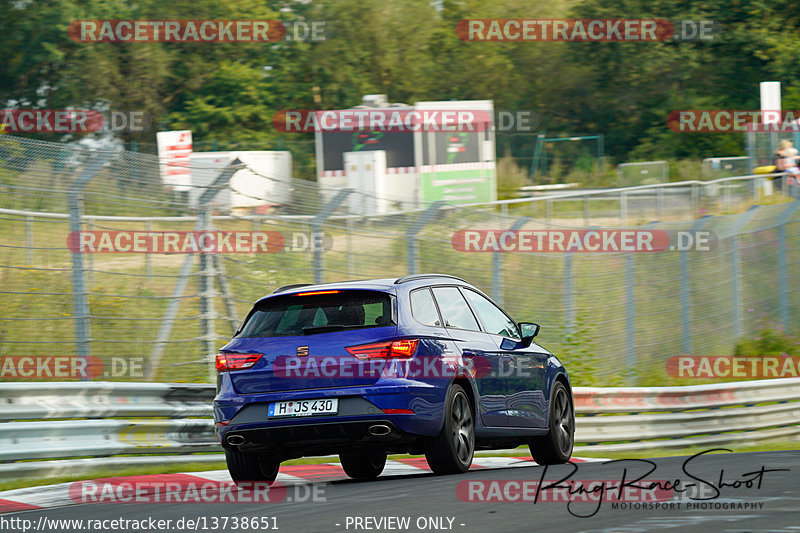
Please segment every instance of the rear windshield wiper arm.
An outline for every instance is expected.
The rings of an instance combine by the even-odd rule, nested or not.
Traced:
[[[317,333],[335,331],[339,331],[347,329],[355,329],[359,328],[370,327],[363,325],[323,325],[319,326],[312,326],[304,327],[303,330],[304,335],[308,335]]]

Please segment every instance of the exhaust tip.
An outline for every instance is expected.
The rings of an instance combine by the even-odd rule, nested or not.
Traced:
[[[369,427],[369,434],[375,436],[382,436],[387,435],[391,432],[391,428],[385,425],[380,424],[378,425],[373,425]]]
[[[236,446],[244,444],[246,442],[244,437],[242,435],[234,434],[235,435],[230,435],[226,437],[226,442],[230,445]]]

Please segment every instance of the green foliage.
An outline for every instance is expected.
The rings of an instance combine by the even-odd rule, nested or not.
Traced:
[[[758,81],[775,79],[782,81],[785,109],[800,109],[800,73],[795,65],[800,53],[800,20],[794,2],[784,0],[768,3],[757,0],[682,2],[671,0],[584,0],[533,4],[522,0],[446,0],[440,13],[426,0],[321,0],[307,3],[284,0],[190,0],[129,2],[122,0],[0,0],[0,54],[3,58],[0,97],[4,106],[93,107],[146,111],[153,119],[154,131],[124,134],[123,140],[152,144],[155,129],[192,128],[197,143],[211,141],[233,146],[276,148],[278,142],[310,141],[312,136],[277,133],[270,120],[281,109],[328,109],[357,105],[364,93],[386,93],[391,101],[411,103],[420,100],[493,99],[498,110],[533,110],[542,118],[538,129],[552,136],[604,133],[609,163],[634,160],[689,159],[742,154],[744,135],[675,133],[665,125],[669,111],[684,109],[758,109]],[[605,42],[543,42],[501,43],[460,41],[453,28],[463,18],[617,18],[622,17],[717,21],[723,30],[710,41],[635,43]],[[238,43],[79,43],[68,38],[67,29],[71,21],[90,19],[206,19],[277,19],[283,21],[325,21],[328,39],[320,42]],[[578,179],[595,180],[590,159],[574,156],[566,170]],[[526,142],[514,146],[512,156],[529,158],[532,150]]]
[[[497,161],[497,183],[498,199],[504,199],[515,198],[519,188],[528,184],[527,171],[518,165],[515,159],[508,153]]]
[[[754,337],[740,339],[736,344],[734,351],[734,356],[747,357],[793,357],[800,356],[800,340],[796,337],[786,334],[774,328],[765,327]]]
[[[589,319],[583,315],[577,315],[573,327],[566,327],[560,336],[560,341],[557,346],[553,347],[554,352],[568,369],[572,386],[620,386],[624,384],[629,376],[619,375],[611,377],[597,375],[602,366],[603,362],[599,354],[599,342],[597,330],[593,328]]]

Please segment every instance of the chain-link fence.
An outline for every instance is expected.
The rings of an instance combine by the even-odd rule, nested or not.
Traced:
[[[157,157],[127,152],[89,153],[67,146],[0,136],[0,299],[0,379],[99,379],[208,382],[211,368],[209,356],[229,338],[254,301],[283,284],[394,276],[418,272],[441,272],[463,277],[491,295],[517,318],[542,324],[541,343],[560,355],[579,385],[656,383],[667,376],[663,364],[672,355],[729,355],[737,339],[771,326],[789,329],[800,315],[800,293],[790,281],[800,262],[798,201],[755,208],[733,215],[696,218],[705,201],[723,196],[702,185],[690,186],[684,201],[657,203],[664,194],[651,191],[636,210],[628,193],[619,193],[615,205],[609,197],[607,212],[596,207],[586,228],[584,198],[538,199],[472,206],[421,205],[418,210],[367,216],[346,214],[353,201],[376,200],[352,191],[320,191],[314,182],[292,179],[290,200],[279,207],[264,198],[271,211],[261,215],[215,212],[211,199],[226,185],[225,179],[198,191],[196,203],[162,185]],[[458,238],[466,232],[539,231],[615,229],[636,222],[648,223],[637,228],[658,232],[712,232],[717,238],[709,250],[689,249],[642,253],[626,252],[586,253],[505,251],[483,239],[479,251],[464,251]],[[186,235],[212,231],[246,237],[205,251],[204,243],[187,244]],[[732,181],[730,206],[741,208],[759,194],[756,181]],[[168,232],[183,239],[171,248],[165,243]],[[75,373],[75,360],[92,371]],[[254,252],[256,233],[265,239]],[[143,238],[138,253],[136,236]]]

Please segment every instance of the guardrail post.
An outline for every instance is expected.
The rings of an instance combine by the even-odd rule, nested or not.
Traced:
[[[698,209],[699,200],[698,195],[699,193],[697,184],[691,184],[691,208],[692,216],[696,216]]]
[[[30,266],[33,264],[33,227],[32,229],[33,217],[29,215],[25,217],[25,231],[26,253],[26,264]]]
[[[733,298],[733,313],[734,331],[735,339],[740,338],[743,332],[741,310],[741,290],[739,281],[740,275],[740,256],[739,252],[740,240],[739,232],[741,229],[753,215],[759,206],[754,204],[746,212],[739,215],[737,220],[731,229],[732,236],[731,265],[732,288]]]
[[[443,201],[436,201],[430,205],[427,209],[420,214],[407,230],[406,234],[407,242],[407,268],[409,276],[417,273],[418,248],[417,245],[417,236],[423,227],[432,220],[439,210],[446,203]]]
[[[620,224],[623,226],[627,226],[628,211],[627,206],[627,192],[621,192],[619,196],[619,212]]]
[[[85,365],[90,354],[90,328],[89,324],[90,312],[88,301],[88,292],[85,277],[85,268],[83,262],[83,255],[79,249],[72,252],[73,312],[75,319],[75,333],[76,353]],[[79,233],[82,227],[82,193],[87,184],[98,174],[103,167],[112,157],[113,153],[109,152],[98,152],[90,159],[76,179],[70,186],[68,193],[68,199],[70,222],[70,231],[73,236],[75,245],[80,246]]]
[[[492,269],[492,296],[497,303],[502,306],[504,302],[503,283],[502,252],[493,252],[492,257],[493,266]],[[522,228],[530,218],[528,217],[520,217],[507,231],[514,232]]]
[[[778,220],[778,265],[779,287],[779,306],[781,323],[785,332],[789,332],[790,326],[789,297],[788,269],[788,265],[786,249],[786,226],[792,217],[800,206],[800,201],[795,201],[789,204]]]
[[[691,354],[692,348],[691,317],[691,283],[689,269],[689,250],[681,250],[679,258],[680,264],[680,293],[682,336],[682,352],[687,355]],[[696,221],[692,226],[691,231],[694,232],[699,231],[712,216],[708,215]]]
[[[349,188],[341,189],[327,204],[325,204],[311,223],[311,243],[313,256],[312,263],[315,284],[323,283],[324,273],[324,234],[323,227],[325,222],[354,190]]]

